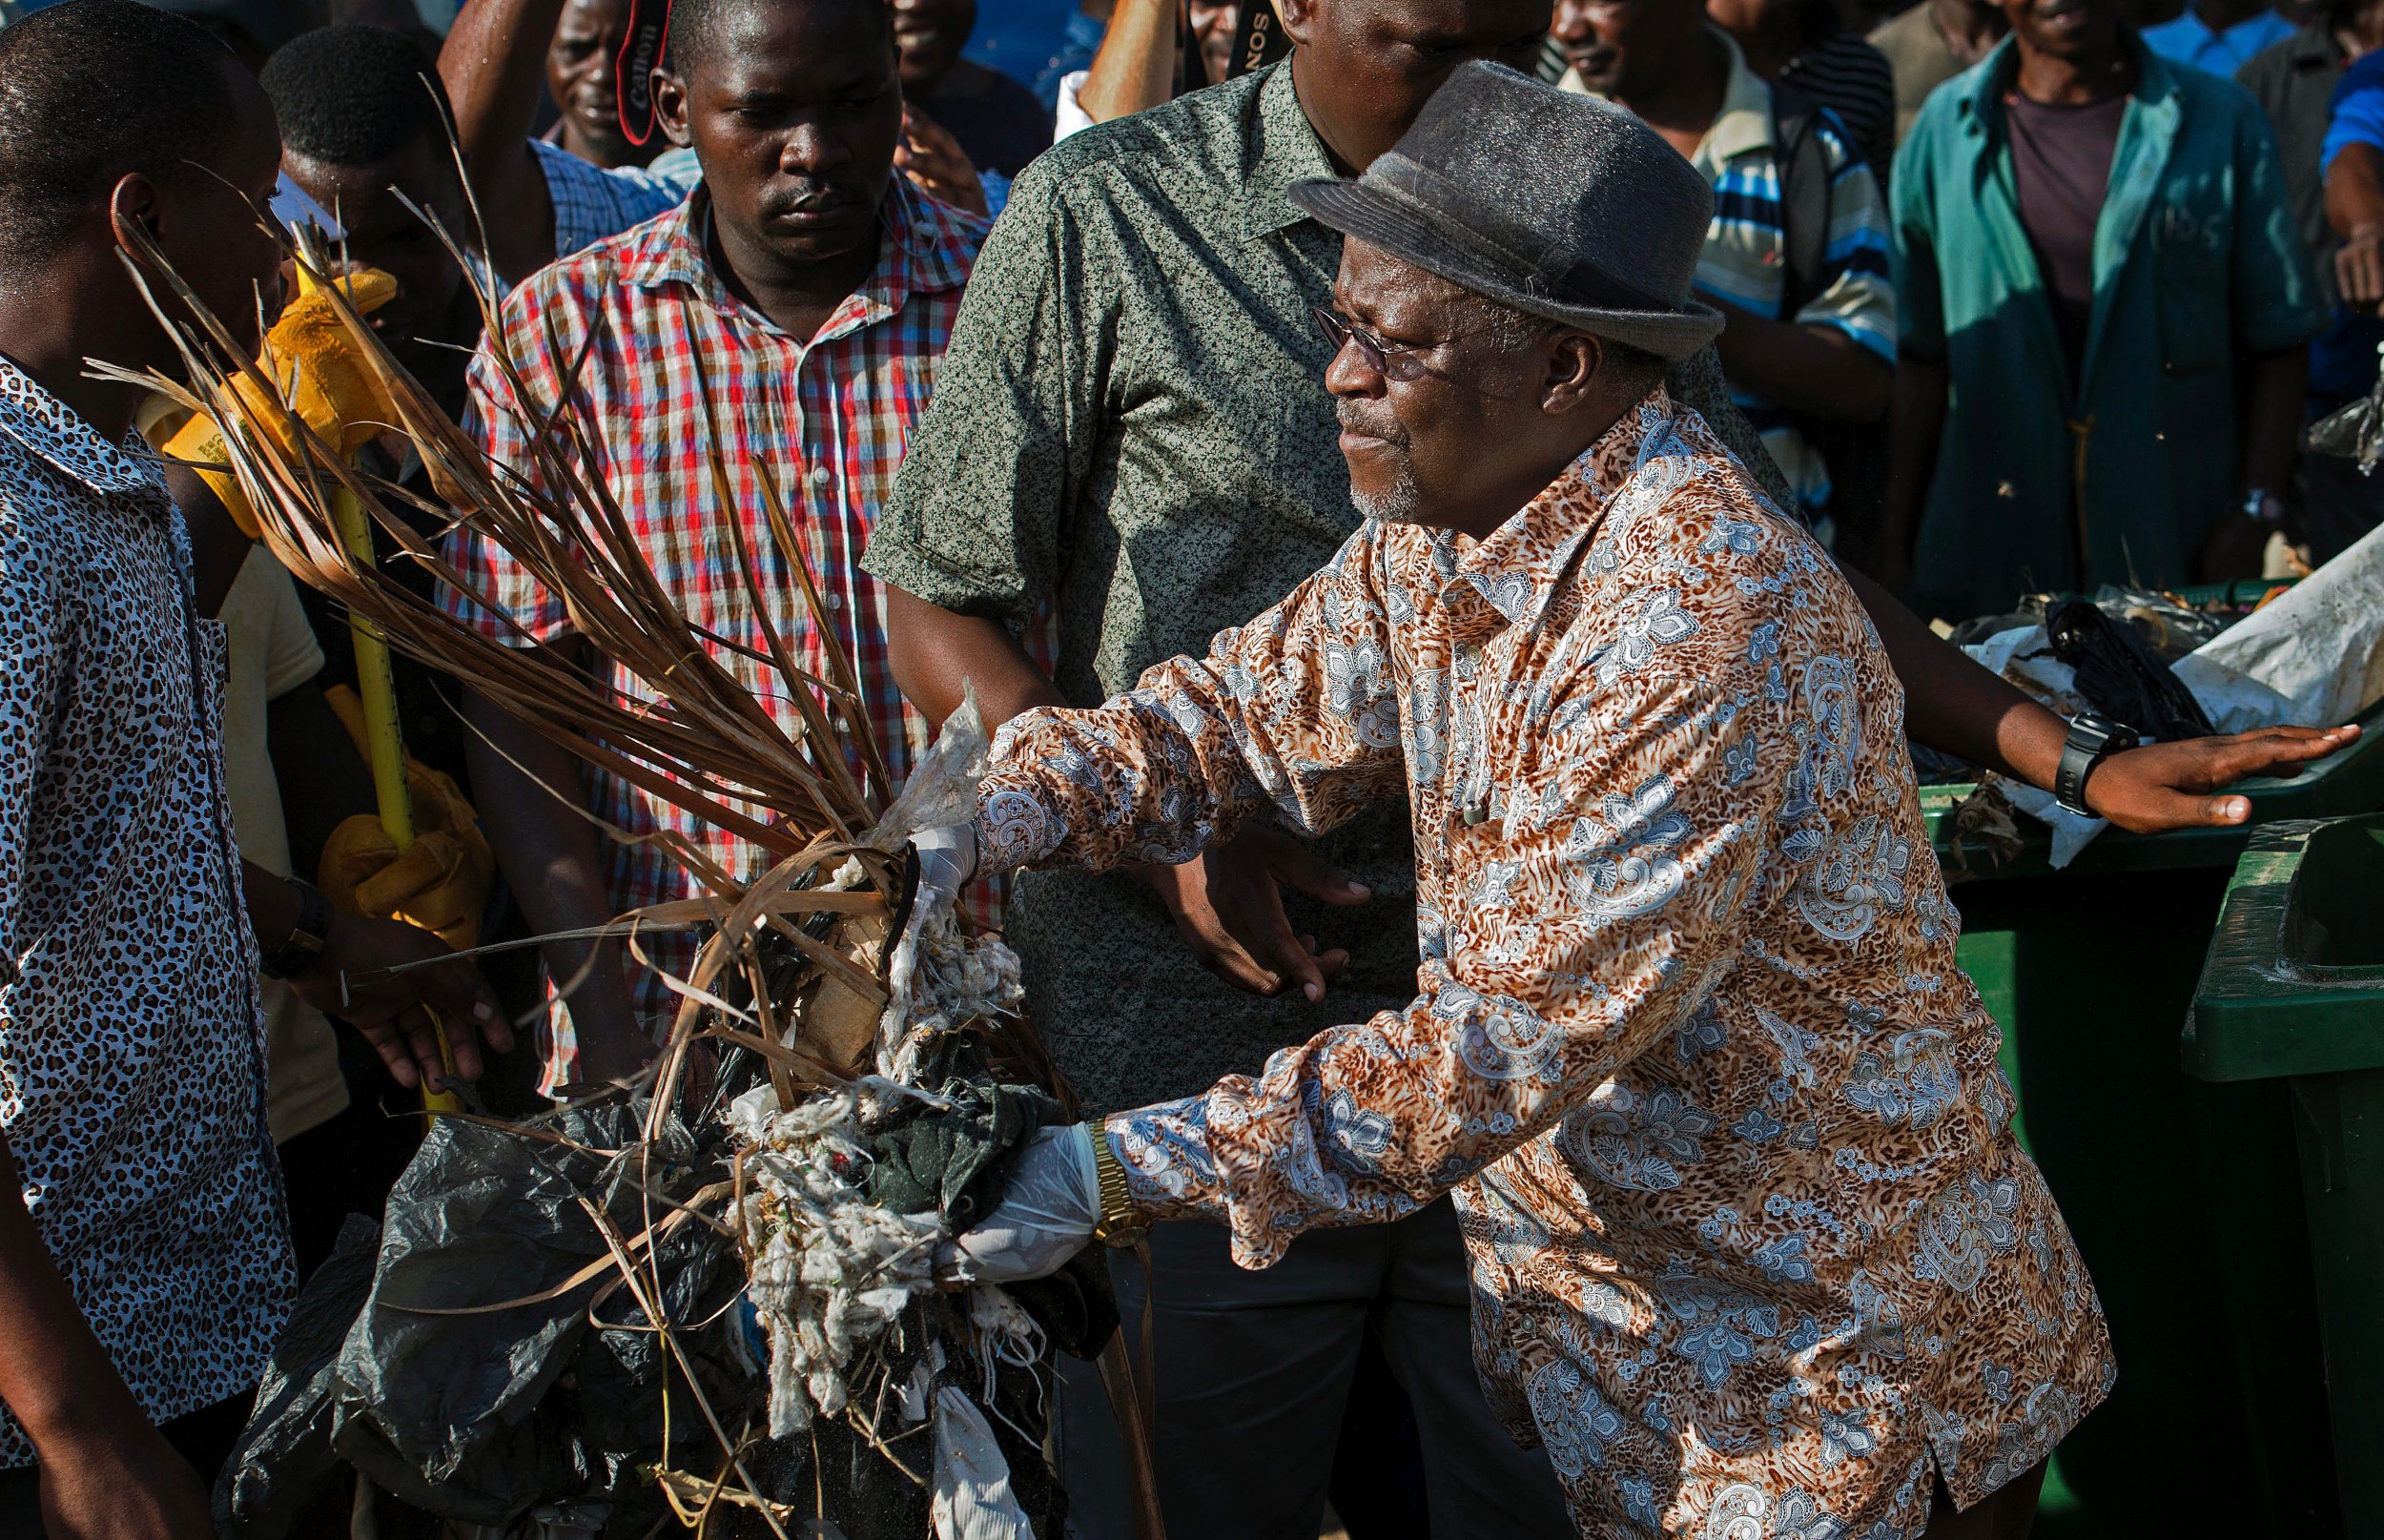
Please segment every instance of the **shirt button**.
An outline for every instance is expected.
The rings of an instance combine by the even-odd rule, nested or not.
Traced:
[[[825,597],[826,607],[832,611],[840,611],[844,606],[844,600],[841,594],[832,592]]]
[[[810,472],[809,480],[815,489],[826,490],[832,483],[832,473],[826,465],[818,465]]]

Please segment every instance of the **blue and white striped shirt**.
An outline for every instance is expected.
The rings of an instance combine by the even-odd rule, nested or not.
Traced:
[[[1791,315],[1781,154],[1788,147],[1776,143],[1772,88],[1748,69],[1735,43],[1716,28],[1712,33],[1729,49],[1731,78],[1720,109],[1692,159],[1715,189],[1716,210],[1695,283],[1702,295],[1767,318],[1837,327],[1890,362],[1895,359],[1897,320],[1887,222],[1877,178],[1836,116],[1823,109],[1815,126],[1831,177],[1830,221],[1817,294]],[[1826,508],[1831,489],[1828,468],[1775,402],[1734,382],[1731,390],[1811,516]]]

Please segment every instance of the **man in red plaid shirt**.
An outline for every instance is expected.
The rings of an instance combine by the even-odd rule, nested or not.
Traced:
[[[889,7],[876,0],[676,0],[670,27],[674,72],[657,74],[656,106],[672,141],[694,147],[705,179],[685,204],[539,272],[505,300],[503,340],[532,400],[515,400],[484,343],[470,371],[466,425],[496,462],[526,471],[523,421],[549,412],[570,378],[570,405],[605,456],[604,474],[654,571],[695,626],[762,646],[727,523],[741,520],[771,594],[770,621],[807,669],[826,674],[822,638],[791,572],[771,573],[764,476],[795,522],[838,644],[854,662],[875,732],[898,778],[928,742],[930,727],[905,707],[886,664],[882,588],[856,565],[918,415],[924,411],[964,284],[986,228],[983,221],[928,198],[892,171],[903,111]],[[631,908],[695,894],[695,880],[644,836],[672,831],[737,880],[759,874],[759,852],[579,761],[482,699],[472,698],[473,776],[489,839],[535,930],[545,934],[591,928]],[[641,936],[637,958],[619,943],[549,942],[545,953],[551,978],[578,982],[549,1016],[545,1088],[600,1083],[634,1072],[678,1004],[663,975],[685,975],[693,949],[685,937]],[[448,552],[470,588],[496,600],[532,641],[454,588],[442,602],[492,638],[563,656],[581,647],[557,598],[465,525]],[[792,731],[798,716],[752,660],[714,647]],[[717,497],[708,454],[716,423],[731,497]],[[616,688],[644,693],[626,670],[612,670]]]

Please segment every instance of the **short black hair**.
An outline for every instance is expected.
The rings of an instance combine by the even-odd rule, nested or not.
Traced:
[[[771,0],[671,0],[665,67],[683,79],[709,56],[723,24],[739,13],[741,6],[768,4]],[[882,15],[888,46],[894,48],[894,8],[889,0],[797,0],[797,3],[854,3],[873,5]]]
[[[238,64],[224,44],[192,20],[131,0],[64,0],[0,30],[0,263],[40,262],[55,255],[78,221],[123,176],[136,172],[161,181],[222,149],[239,130],[239,107],[231,73]]]
[[[341,167],[375,166],[421,140],[444,146],[449,108],[434,57],[415,39],[404,32],[360,24],[340,24],[303,34],[272,54],[258,78],[274,105],[286,147],[312,159]]]

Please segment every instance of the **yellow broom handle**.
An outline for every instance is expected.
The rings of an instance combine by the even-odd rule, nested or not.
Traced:
[[[351,615],[351,632],[371,768],[380,821],[401,854],[412,847],[415,837],[413,813],[405,779],[405,754],[388,647],[377,626],[360,615]],[[340,538],[356,560],[368,564],[376,559],[369,523],[355,494],[343,486],[331,490],[331,511]]]
[[[351,633],[370,762],[380,821],[401,854],[415,843],[415,826],[405,776],[405,755],[389,650],[379,629],[363,617],[351,613]],[[366,565],[376,560],[370,524],[354,492],[343,486],[331,489],[331,512],[340,539],[355,559]],[[423,1089],[424,1108],[434,1112],[461,1112],[464,1106],[453,1093],[437,1093]],[[454,1065],[442,1025],[437,1025],[442,1057],[450,1073]]]

